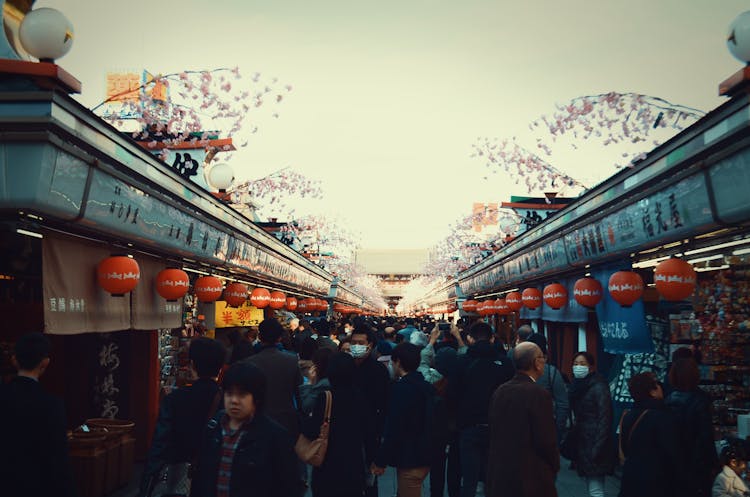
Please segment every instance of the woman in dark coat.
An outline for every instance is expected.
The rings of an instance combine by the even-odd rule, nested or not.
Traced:
[[[720,471],[714,440],[711,410],[712,406],[710,396],[698,388],[700,376],[697,364],[693,358],[681,358],[674,362],[669,373],[669,381],[674,389],[670,394],[666,402],[667,406],[671,409],[677,421],[677,433],[680,446],[680,453],[684,455],[684,462],[687,475],[690,480],[689,486],[690,492],[686,497],[710,497],[714,477]]]
[[[628,381],[629,391],[635,402],[634,408],[626,412],[622,419],[620,438],[620,444],[625,457],[621,486],[620,497],[681,497],[687,494],[687,482],[680,455],[674,417],[663,401],[663,389],[652,372],[636,374]]]
[[[576,438],[573,443],[575,456],[574,461],[579,475],[585,478],[589,495],[593,497],[604,497],[605,476],[614,473],[615,457],[612,427],[612,404],[609,386],[605,379],[595,371],[595,364],[593,356],[586,352],[579,352],[574,356],[573,367],[574,378],[569,389],[570,404],[576,419],[570,435]]]
[[[319,467],[313,468],[311,485],[313,497],[349,497],[362,495],[365,488],[365,476],[368,469],[364,461],[374,458],[374,424],[364,396],[354,385],[355,364],[352,356],[342,352],[338,352],[330,357],[328,364],[328,379],[331,385],[332,399],[332,407],[327,450],[323,464]],[[320,394],[311,415],[303,420],[303,433],[311,440],[317,438],[323,420],[325,408],[325,394]]]

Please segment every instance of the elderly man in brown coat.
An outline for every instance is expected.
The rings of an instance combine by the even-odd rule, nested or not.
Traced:
[[[551,396],[546,390],[536,384],[536,380],[544,373],[545,356],[536,344],[524,341],[515,348],[513,356],[517,371],[515,377],[497,388],[491,400],[489,413],[490,441],[486,497],[556,497],[555,476],[559,469],[559,457]]]

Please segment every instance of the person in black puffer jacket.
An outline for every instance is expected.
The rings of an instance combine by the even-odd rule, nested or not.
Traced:
[[[575,418],[571,436],[575,436],[574,447],[576,469],[579,475],[585,478],[589,495],[593,497],[603,497],[605,476],[614,474],[615,458],[612,428],[612,404],[609,386],[605,379],[595,371],[595,364],[593,356],[587,352],[579,352],[574,356],[573,367],[574,379],[569,388],[570,402]]]
[[[713,480],[720,469],[714,442],[714,432],[711,411],[711,400],[708,394],[698,388],[700,375],[697,364],[693,358],[682,358],[674,362],[669,374],[669,381],[674,389],[666,401],[676,418],[680,452],[684,457],[686,472],[690,480],[688,497],[710,497]]]
[[[689,494],[687,490],[688,483],[685,469],[681,458],[674,417],[663,401],[663,387],[651,372],[635,374],[628,382],[629,391],[635,403],[633,408],[625,412],[621,420],[620,443],[625,459],[619,497],[681,497]]]

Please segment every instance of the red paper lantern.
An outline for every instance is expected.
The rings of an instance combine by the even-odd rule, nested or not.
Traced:
[[[495,301],[495,313],[499,315],[509,315],[511,312],[511,310],[507,303],[506,299],[500,298]]]
[[[631,271],[619,271],[611,275],[608,284],[608,290],[612,298],[623,307],[629,307],[641,297],[644,291],[644,281],[638,273]]]
[[[140,278],[140,271],[138,263],[132,258],[125,256],[113,256],[100,261],[97,267],[97,280],[99,285],[106,291],[114,296],[121,296],[132,291],[137,285]]]
[[[188,276],[186,272],[180,269],[173,268],[169,268],[159,272],[156,278],[156,289],[159,294],[168,301],[175,301],[181,298],[187,293],[190,284]]]
[[[317,299],[317,310],[320,311],[327,311],[329,306],[328,302],[322,299]]]
[[[196,279],[194,286],[195,294],[199,301],[207,303],[215,301],[221,297],[223,287],[220,279],[213,276],[203,276]]]
[[[541,306],[542,300],[542,293],[536,288],[526,288],[522,293],[522,302],[525,307],[532,310],[536,309]]]
[[[284,307],[286,303],[286,298],[285,294],[279,291],[275,291],[270,293],[269,307],[272,309],[280,309]]]
[[[253,306],[259,309],[262,309],[269,306],[271,298],[271,294],[269,290],[265,288],[255,288],[250,295],[250,299]]]
[[[655,267],[654,274],[654,280],[656,289],[663,298],[668,301],[679,301],[684,300],[691,296],[695,290],[696,280],[696,273],[692,266],[684,260],[676,258],[671,258],[661,262]]]
[[[486,316],[487,314],[487,306],[488,302],[486,301],[482,301],[477,304],[476,311],[480,316]]]
[[[296,298],[294,297],[287,297],[286,300],[286,309],[290,311],[295,311],[298,307],[298,302]]]
[[[577,302],[584,307],[593,308],[600,302],[603,296],[603,287],[599,281],[590,277],[585,277],[576,281],[574,285],[574,297]]]
[[[519,311],[523,306],[522,295],[518,292],[511,292],[506,295],[505,300],[508,306],[511,311]]]
[[[566,288],[561,284],[557,283],[553,283],[544,287],[543,294],[543,300],[551,309],[557,310],[567,306],[568,300],[568,293]]]
[[[224,291],[224,299],[230,307],[241,307],[247,299],[248,287],[243,284],[234,282],[227,285]]]
[[[304,299],[298,302],[297,311],[301,313],[304,313],[309,311],[308,306],[309,304],[308,299]]]
[[[475,300],[471,299],[463,302],[463,308],[464,312],[474,312],[477,310],[478,302]]]

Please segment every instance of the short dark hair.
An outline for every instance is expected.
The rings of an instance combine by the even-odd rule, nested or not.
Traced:
[[[543,334],[537,333],[533,333],[524,341],[527,341],[536,344],[541,350],[543,354],[547,355],[548,351],[548,343],[546,338]]]
[[[589,352],[585,351],[578,351],[573,357],[573,362],[578,356],[583,356],[586,360],[590,366],[594,367],[596,364],[594,356]]]
[[[35,369],[44,359],[49,357],[51,350],[51,344],[48,338],[40,332],[33,332],[21,336],[15,344],[14,353],[17,362],[20,369],[29,371]]]
[[[419,347],[408,342],[402,342],[395,347],[391,353],[391,361],[398,361],[402,368],[408,373],[416,371],[421,361],[421,352]]]
[[[262,321],[259,326],[259,336],[262,343],[269,344],[274,344],[278,342],[282,336],[285,330],[279,321],[274,318],[267,318]]]
[[[728,445],[721,450],[720,459],[721,464],[727,466],[732,459],[739,461],[743,461],[747,460],[747,454],[742,444],[738,441],[733,440],[728,443]]]
[[[351,386],[353,385],[356,368],[354,358],[349,354],[342,352],[337,352],[332,354],[328,360],[327,371],[329,381],[334,389]],[[331,349],[322,349],[330,351]]]
[[[676,390],[686,392],[694,391],[697,388],[700,381],[700,374],[697,363],[692,357],[678,359],[672,365],[668,377],[670,383]]]
[[[312,361],[315,367],[317,374],[318,379],[324,378],[328,376],[328,368],[330,359],[333,354],[334,356],[334,351],[327,347],[316,349],[316,351],[312,354]]]
[[[692,350],[688,347],[679,347],[673,351],[671,358],[672,361],[675,362],[680,359],[687,358],[694,358]]]
[[[489,324],[479,321],[470,326],[469,334],[473,339],[477,341],[488,340],[492,337],[493,333],[492,328]]]
[[[406,318],[405,320],[405,325],[406,323],[407,327],[409,326],[413,326],[415,323],[415,319],[411,318]]]
[[[307,335],[299,344],[298,349],[299,358],[302,360],[311,360],[314,354],[320,347],[318,341]]]
[[[256,366],[246,361],[242,361],[231,365],[226,371],[223,377],[222,388],[226,391],[233,388],[237,388],[253,395],[254,402],[257,410],[261,411],[265,405],[267,386],[267,379],[263,372]]]
[[[522,340],[522,341],[526,341],[530,335],[534,333],[534,331],[532,327],[528,324],[524,324],[519,327],[517,331],[518,338]]]
[[[191,361],[193,361],[194,367],[199,377],[213,377],[218,375],[220,370],[224,364],[226,357],[226,349],[222,343],[216,340],[205,337],[194,338],[190,343],[188,356]]]
[[[659,384],[658,380],[653,372],[644,372],[632,376],[628,382],[628,386],[631,397],[633,398],[635,402],[641,402],[647,400],[651,397],[650,394]]]
[[[311,325],[309,320],[305,319],[301,319],[300,321],[299,319],[299,326],[297,327],[302,328],[308,330],[311,328]]]
[[[317,334],[321,336],[330,336],[330,325],[327,320],[322,319],[312,323],[313,330],[316,330]]]
[[[367,326],[361,323],[357,323],[352,331],[351,336],[358,334],[363,334],[367,336],[367,343],[374,344],[375,340],[375,336],[371,329]]]

